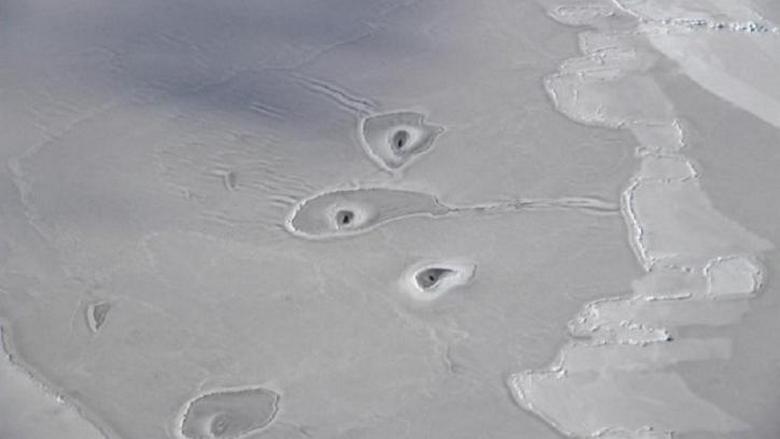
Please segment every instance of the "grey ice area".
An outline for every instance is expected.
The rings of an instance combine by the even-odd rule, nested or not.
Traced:
[[[106,437],[100,430],[83,418],[83,414],[74,407],[66,403],[61,396],[32,377],[19,364],[15,364],[2,341],[0,352],[0,389],[2,393],[0,397],[0,421],[0,438],[20,438],[41,439],[57,437],[91,439],[100,439]],[[5,340],[6,333],[0,326],[0,339]]]
[[[268,0],[256,1],[168,0],[0,0],[0,439],[511,439],[777,439],[780,435],[780,329],[778,172],[780,153],[780,8],[774,0]]]
[[[274,391],[263,388],[246,388],[244,389],[225,389],[206,393],[187,403],[185,410],[182,414],[178,432],[181,438],[192,439],[236,439],[244,437],[266,426],[272,422],[277,413],[280,396]]]
[[[710,59],[731,49],[730,44],[705,44],[726,34],[742,38],[751,33],[746,45],[739,44],[740,50],[758,55],[766,42],[759,35],[774,35],[777,30],[754,21],[741,22],[735,17],[757,17],[737,2],[714,1],[689,10],[683,2],[594,2],[591,8],[550,1],[550,16],[569,25],[590,25],[580,36],[581,57],[569,59],[544,84],[557,108],[573,120],[590,125],[631,131],[640,145],[635,150],[641,165],[622,194],[622,208],[635,256],[647,274],[633,283],[633,295],[590,302],[569,324],[570,335],[577,339],[562,347],[557,358],[547,369],[518,372],[507,381],[519,405],[541,417],[558,431],[570,437],[600,437],[618,432],[629,437],[697,435],[748,435],[777,429],[749,425],[693,391],[671,366],[693,362],[732,359],[730,340],[690,338],[684,326],[740,324],[748,301],[757,297],[767,283],[766,269],[760,260],[775,248],[773,242],[755,234],[717,210],[701,187],[702,170],[687,158],[691,130],[675,110],[675,98],[665,94],[660,80],[645,72],[659,62],[657,38],[680,35],[686,41],[673,49],[685,51],[688,40],[706,43],[693,52],[694,58],[704,51]],[[742,80],[737,73],[710,90],[770,123],[752,99],[753,89],[719,88],[732,80]],[[700,64],[688,64],[688,53],[680,68],[707,89],[708,82],[697,74]],[[770,98],[776,81],[752,83]],[[728,64],[719,64],[710,70],[715,76],[728,73]],[[642,97],[631,101],[625,98],[631,93]]]

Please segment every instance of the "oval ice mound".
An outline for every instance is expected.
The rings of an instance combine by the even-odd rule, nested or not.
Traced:
[[[397,170],[405,166],[431,148],[437,136],[445,130],[441,127],[425,123],[423,114],[410,111],[399,111],[390,113],[378,114],[367,117],[361,121],[359,130],[364,149],[380,166],[390,171]]]
[[[181,438],[192,439],[237,439],[267,426],[274,420],[278,409],[279,394],[266,388],[257,387],[232,390],[222,390],[200,395],[188,403],[181,419],[179,431]]]
[[[476,272],[476,264],[466,261],[447,260],[435,262],[418,264],[409,268],[404,274],[401,280],[403,287],[413,300],[423,302],[429,302],[437,299],[452,290],[470,283]]]
[[[314,239],[343,236],[360,233],[387,222],[411,216],[427,215],[434,216],[445,214],[451,210],[439,203],[435,196],[427,193],[383,188],[366,188],[325,192],[299,202],[292,211],[285,224],[288,231],[297,236]]]

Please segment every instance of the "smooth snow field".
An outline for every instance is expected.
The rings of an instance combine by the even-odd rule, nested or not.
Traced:
[[[780,7],[774,0],[71,0],[0,0],[0,439],[780,439],[780,45]]]

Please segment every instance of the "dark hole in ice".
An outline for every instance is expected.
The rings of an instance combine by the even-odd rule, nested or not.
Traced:
[[[453,270],[444,268],[429,268],[419,272],[416,276],[416,281],[419,286],[423,289],[429,289],[433,287],[444,277],[454,272]]]
[[[348,226],[353,223],[355,214],[351,211],[347,210],[341,210],[336,213],[336,222],[339,227],[344,226]]]
[[[408,131],[404,130],[400,130],[395,132],[391,139],[392,149],[397,152],[400,152],[408,142],[410,137]]]
[[[363,145],[374,160],[387,170],[397,170],[405,166],[431,148],[436,137],[443,132],[443,127],[424,123],[425,114],[408,111],[400,111],[373,115],[362,120],[359,134],[362,138]]]

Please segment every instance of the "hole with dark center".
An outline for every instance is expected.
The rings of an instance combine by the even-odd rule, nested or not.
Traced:
[[[343,226],[347,226],[351,225],[354,221],[354,216],[355,216],[354,212],[347,210],[341,210],[336,213],[336,222],[339,227]]]
[[[416,281],[419,286],[423,289],[429,289],[435,286],[439,283],[442,278],[454,273],[454,271],[449,269],[443,268],[429,268],[419,272],[416,276]]]
[[[400,130],[395,132],[391,139],[392,148],[397,152],[400,152],[406,146],[409,141],[410,136],[407,130]]]

